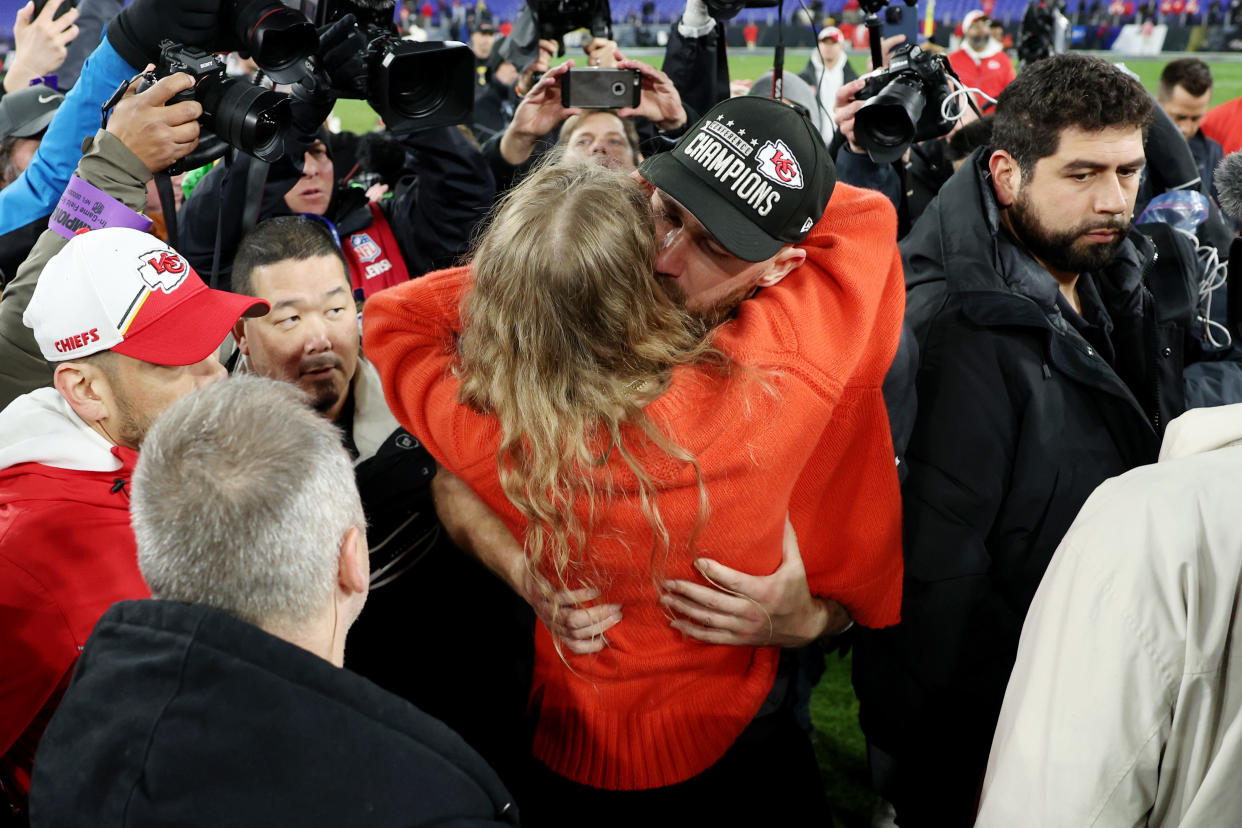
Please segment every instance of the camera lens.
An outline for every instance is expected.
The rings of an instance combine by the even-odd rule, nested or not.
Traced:
[[[240,78],[228,78],[224,80],[201,83],[198,98],[204,109],[203,126],[212,131],[229,144],[251,155],[266,161],[277,161],[283,154],[282,135],[291,118],[288,96],[262,88]]]
[[[412,129],[468,122],[473,108],[473,53],[463,45],[432,42],[416,43],[389,37],[373,42],[370,48],[367,100],[381,115],[389,129],[398,134]]]
[[[612,84],[612,94],[617,97],[620,98],[624,96],[627,90],[626,84],[619,81]]]
[[[273,0],[238,0],[234,6],[234,31],[259,66],[278,83],[294,83],[305,74],[305,60],[319,49],[318,32],[303,14]]]
[[[855,136],[857,143],[867,151],[872,160],[878,163],[892,162],[900,158],[914,138],[916,128],[926,103],[922,85],[917,78],[904,75],[899,75],[859,109],[855,117]]]

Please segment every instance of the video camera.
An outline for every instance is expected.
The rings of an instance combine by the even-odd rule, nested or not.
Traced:
[[[556,40],[559,44],[565,34],[580,29],[588,29],[594,37],[611,39],[611,12],[609,0],[528,0],[527,5],[537,26],[539,39]]]
[[[366,68],[365,79],[350,88],[332,88],[341,97],[364,99],[380,114],[389,130],[398,134],[415,130],[468,122],[472,117],[474,96],[474,55],[468,46],[454,42],[411,42],[397,37],[393,23],[393,0],[299,0],[285,0],[291,5],[297,4],[304,18],[319,28],[352,13],[367,42],[363,58]]]
[[[946,118],[943,113],[944,102],[952,92],[949,76],[952,71],[945,56],[925,51],[913,43],[904,43],[892,52],[889,66],[866,76],[865,85],[854,97],[866,101],[855,116],[855,140],[876,163],[886,163],[898,160],[912,143],[942,136],[951,130],[956,120],[957,112]]]

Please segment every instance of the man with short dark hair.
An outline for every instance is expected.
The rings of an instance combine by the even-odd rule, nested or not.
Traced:
[[[1224,157],[1221,145],[1203,133],[1201,125],[1209,109],[1212,95],[1213,79],[1209,65],[1197,58],[1181,58],[1169,62],[1161,73],[1157,94],[1157,101],[1186,139],[1198,166],[1201,180],[1215,197],[1214,176],[1216,167]]]
[[[239,377],[186,396],[154,424],[134,474],[132,512],[138,566],[155,600],[122,601],[108,610],[83,648],[81,659],[38,753],[31,796],[31,826],[135,826],[255,824],[386,826],[517,824],[514,802],[486,763],[442,724],[342,667],[347,635],[367,600],[369,577],[365,519],[349,460],[336,429],[305,406],[299,393],[281,382]]]
[[[272,306],[267,315],[239,320],[233,330],[239,353],[234,372],[257,374],[299,386],[315,410],[340,428],[368,518],[372,591],[368,606],[352,633],[345,655],[347,666],[454,727],[506,777],[521,751],[521,722],[529,664],[529,619],[520,602],[479,565],[451,545],[437,517],[429,488],[437,466],[420,442],[401,427],[389,409],[375,368],[361,352],[358,319],[345,260],[325,221],[300,216],[284,216],[263,221],[242,240],[232,268],[233,291],[261,297]],[[484,598],[485,609],[457,623],[459,633],[488,643],[465,649],[458,638],[433,634],[434,626],[455,609],[459,589]],[[418,651],[417,659],[393,652],[393,641],[409,641]],[[514,656],[511,663],[493,667],[488,651]]]
[[[1099,58],[1067,53],[1029,65],[1002,94],[993,121],[990,149],[978,150],[946,184],[901,245],[909,290],[907,320],[919,342],[918,411],[908,449],[903,498],[905,577],[901,624],[891,630],[862,632],[855,658],[855,682],[878,791],[895,805],[900,825],[969,826],[1025,612],[1053,552],[1086,498],[1101,481],[1156,458],[1162,426],[1182,408],[1179,352],[1188,320],[1162,318],[1143,279],[1154,245],[1130,226],[1144,162],[1144,136],[1154,105],[1140,83]]]

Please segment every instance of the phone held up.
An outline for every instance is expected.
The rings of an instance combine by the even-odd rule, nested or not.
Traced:
[[[566,107],[589,109],[617,109],[638,107],[641,96],[641,75],[637,69],[616,69],[596,67],[573,67],[561,78],[562,94],[562,104]]]

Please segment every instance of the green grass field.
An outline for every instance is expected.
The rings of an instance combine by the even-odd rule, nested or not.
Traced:
[[[1213,61],[1210,55],[1203,56],[1211,64],[1215,81],[1213,103],[1220,103],[1242,95],[1242,62]],[[731,77],[735,79],[754,79],[771,68],[772,55],[770,49],[752,52],[733,50],[730,55]],[[375,124],[375,115],[368,105],[363,101],[343,100],[338,103],[334,113],[341,119],[343,129],[355,132],[369,131]],[[1167,60],[1126,60],[1126,65],[1140,76],[1145,86],[1154,92],[1161,71]],[[787,51],[786,68],[795,72],[801,70],[809,56],[809,50],[802,49]],[[850,61],[861,71],[867,61],[865,56],[854,52]],[[662,53],[638,58],[658,67],[662,64]]]
[[[837,825],[841,828],[867,828],[875,798],[870,790],[863,737],[858,725],[858,704],[850,683],[850,659],[828,656],[825,674],[814,692],[811,705],[812,719],[817,731],[815,749]],[[1210,56],[1205,56],[1212,65],[1215,81],[1214,102],[1219,103],[1242,94],[1242,62],[1211,61]],[[730,56],[733,79],[755,78],[771,67],[771,51],[750,53],[736,49]],[[357,132],[370,130],[375,122],[375,115],[364,102],[342,100],[335,109],[344,129]],[[1125,64],[1139,74],[1146,88],[1154,92],[1159,75],[1166,60],[1131,60]],[[809,56],[806,49],[788,52],[787,68],[798,72]],[[656,66],[662,63],[661,55],[640,58]],[[865,57],[855,56],[851,59],[860,68],[865,64]]]

